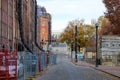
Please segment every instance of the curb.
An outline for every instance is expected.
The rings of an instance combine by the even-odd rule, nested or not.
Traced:
[[[118,76],[109,72],[103,70],[90,66],[91,67],[96,70],[98,70],[105,73],[115,77],[120,78],[120,76]]]
[[[49,69],[47,68],[44,69],[44,70],[37,74],[26,78],[25,80],[36,80],[34,79],[38,78]]]
[[[25,79],[26,80],[34,80],[39,77],[40,77],[41,73],[38,73],[38,74],[31,76]]]
[[[102,70],[92,66],[87,66],[85,67],[90,67],[94,69],[105,73],[115,77],[120,78],[120,76],[118,76],[109,72]],[[86,65],[81,65],[71,62],[74,64],[78,66],[84,66]]]

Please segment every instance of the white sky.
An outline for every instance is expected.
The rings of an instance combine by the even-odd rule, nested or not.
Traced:
[[[104,5],[102,2],[102,0],[37,0],[38,5],[44,6],[46,8],[47,12],[51,14],[52,16],[52,31],[60,31],[60,32],[64,30],[66,27],[69,21],[77,19],[85,19],[85,23],[91,24],[89,23],[91,23],[91,19],[95,19],[97,20],[99,16],[104,15],[105,10],[105,6]]]

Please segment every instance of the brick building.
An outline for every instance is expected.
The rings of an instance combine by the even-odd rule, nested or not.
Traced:
[[[41,16],[40,19],[40,41],[46,41],[44,42],[48,41],[48,18],[45,16]]]
[[[34,34],[35,20],[35,4],[36,0],[22,0],[22,16],[23,30],[24,34],[23,35],[24,41],[31,50],[33,51],[34,47],[35,47],[34,42]],[[21,50],[25,50],[27,49],[23,48],[26,46],[23,47],[23,43],[21,42],[17,43],[17,44],[19,48],[24,47],[22,48],[24,49]]]
[[[48,25],[48,45],[50,45],[52,41],[51,36],[52,38],[52,34],[51,27],[52,29],[51,23],[52,25],[52,21],[51,18],[52,20],[51,14],[48,13],[47,16],[48,14],[48,20],[49,18]]]
[[[21,41],[19,26],[18,17],[17,11],[19,10],[18,7],[18,0],[0,0],[0,47],[4,47],[8,48],[8,47],[12,49],[23,48],[22,50],[26,50],[25,49]],[[36,0],[22,0],[22,21],[23,25],[24,39],[26,43],[31,48],[33,48],[33,45],[31,43],[35,44],[34,43],[34,34],[35,18],[35,4]]]
[[[40,44],[40,25],[39,27],[40,23],[39,15],[37,13],[37,42],[39,46]]]
[[[27,35],[24,36],[28,38],[24,39],[26,40],[27,44],[29,44],[30,48],[33,50],[34,45],[35,47],[34,42],[34,35],[35,21],[35,1],[37,0],[27,0],[27,22],[28,20],[27,24],[26,29],[27,27],[27,31],[24,31]],[[31,43],[32,43],[32,44],[31,45]]]
[[[14,9],[13,14],[14,12],[13,16],[14,18],[13,19],[14,23],[13,21],[13,28],[14,26],[13,30],[14,28],[13,32],[13,36],[14,36],[13,40],[14,44],[13,48],[16,49],[18,49],[18,43],[21,43],[20,38],[19,30],[18,19],[17,8],[16,4],[17,6],[17,0],[14,0]]]
[[[48,13],[47,12],[45,8],[40,6],[38,6],[38,10],[39,20],[40,21],[39,24],[40,28],[39,26],[40,30],[40,41],[43,45],[43,43],[47,44],[47,45],[51,43],[51,15]]]
[[[13,12],[14,8],[14,0],[0,0],[0,45],[1,47],[5,47],[8,48],[8,47],[12,49],[12,46],[14,46],[13,37],[13,32],[15,31],[13,31],[15,26],[13,26],[14,22],[13,19],[14,21],[14,15],[13,17],[14,11]]]

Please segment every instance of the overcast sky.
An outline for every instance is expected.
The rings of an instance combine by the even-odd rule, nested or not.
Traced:
[[[102,4],[102,0],[37,0],[38,5],[44,6],[46,8],[47,12],[51,14],[52,16],[52,30],[55,31],[63,31],[66,27],[69,21],[77,19],[85,19],[85,23],[91,24],[91,19],[95,19],[97,20],[99,16],[104,15],[105,9],[105,7],[103,3]]]

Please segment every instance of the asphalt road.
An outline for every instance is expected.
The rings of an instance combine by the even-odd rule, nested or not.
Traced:
[[[39,76],[41,77],[35,80],[120,80],[111,76],[101,72],[93,69],[93,68],[90,67],[78,66],[75,65],[68,60],[67,56],[66,56],[63,54],[59,54],[57,60],[57,65],[51,66],[49,66],[49,68],[47,72],[46,72],[41,76]]]

